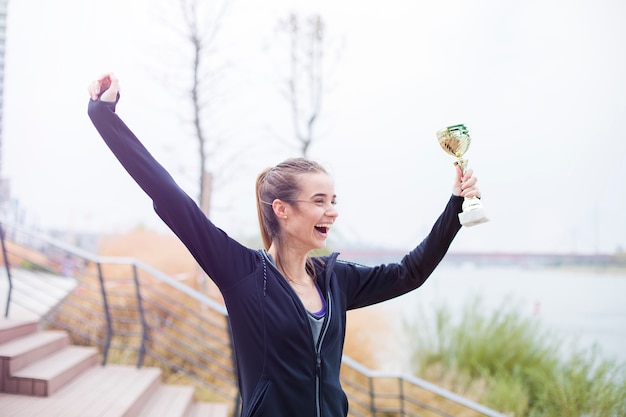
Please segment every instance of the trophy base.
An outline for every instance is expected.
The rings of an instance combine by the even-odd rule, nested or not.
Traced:
[[[489,220],[486,215],[484,208],[475,208],[474,210],[459,213],[458,215],[460,222],[463,226],[468,227],[474,226],[483,223],[488,222]]]

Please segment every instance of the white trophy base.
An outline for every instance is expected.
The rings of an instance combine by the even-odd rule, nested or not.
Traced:
[[[484,208],[476,208],[472,210],[466,212],[462,212],[458,214],[459,219],[461,224],[466,227],[471,227],[483,223],[488,222],[489,220],[486,215]]]

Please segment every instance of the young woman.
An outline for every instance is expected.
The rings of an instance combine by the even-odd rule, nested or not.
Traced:
[[[242,416],[285,417],[336,417],[348,415],[348,402],[340,384],[340,367],[345,334],[346,311],[387,300],[417,288],[425,281],[443,257],[460,227],[458,217],[464,197],[481,196],[471,169],[463,175],[458,168],[450,199],[426,239],[397,263],[370,267],[337,260],[338,253],[322,257],[309,257],[311,250],[325,247],[328,234],[338,216],[333,181],[319,164],[303,158],[290,159],[262,172],[257,179],[257,205],[264,250],[247,249],[215,226],[144,147],[115,112],[120,84],[114,74],[107,74],[90,84],[89,115],[99,133],[126,170],[153,201],[155,211],[180,239],[223,294],[232,327],[242,405]]]

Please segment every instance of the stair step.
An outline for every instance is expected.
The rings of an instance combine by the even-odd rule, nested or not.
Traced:
[[[143,368],[139,369],[130,367],[116,367],[121,376],[121,380],[115,390],[117,393],[107,396],[107,408],[106,412],[102,413],[100,417],[136,417],[149,399],[159,387],[161,382],[161,370],[157,368]]]
[[[21,320],[2,319],[0,322],[0,345],[5,343],[10,340],[18,338],[34,332],[37,330],[37,322],[33,321]]]
[[[0,360],[9,362],[9,367],[8,371],[12,373],[31,363],[44,357],[68,345],[69,338],[66,332],[60,331],[42,331],[17,338],[0,345]]]
[[[5,382],[5,392],[10,393],[41,396],[48,396],[55,392],[69,381],[87,369],[95,365],[98,360],[98,350],[92,347],[72,346],[67,347],[33,363],[11,374],[9,380]]]
[[[161,373],[158,368],[145,368],[139,369],[132,367],[109,365],[105,367],[97,366],[89,369],[57,391],[52,397],[39,397],[5,394],[0,394],[0,403],[2,411],[2,417],[24,417],[31,416],[66,417],[137,417],[150,396],[154,394],[159,386]]]
[[[195,403],[189,416],[190,417],[228,417],[228,412],[229,408],[227,404],[217,403]]]
[[[142,410],[138,417],[186,417],[192,408],[193,402],[194,388],[190,386],[162,385],[148,401]]]
[[[33,333],[11,340],[0,345],[0,392],[5,392],[5,386],[10,377],[10,375],[29,364],[42,358],[68,345],[69,338],[65,332],[55,331]]]

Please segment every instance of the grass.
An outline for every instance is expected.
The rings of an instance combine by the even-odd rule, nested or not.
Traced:
[[[434,317],[427,317],[423,311],[419,313],[419,319],[407,327],[414,351],[413,362],[419,376],[467,396],[489,407],[514,417],[614,417],[626,415],[626,367],[615,360],[604,358],[597,348],[579,349],[572,342],[560,337],[537,321],[522,315],[511,301],[507,300],[490,316],[482,311],[480,297],[474,297],[467,304],[460,319],[455,322],[449,309],[444,305],[435,308]],[[563,346],[571,346],[570,353],[564,353]],[[431,322],[431,326],[422,325]]]

